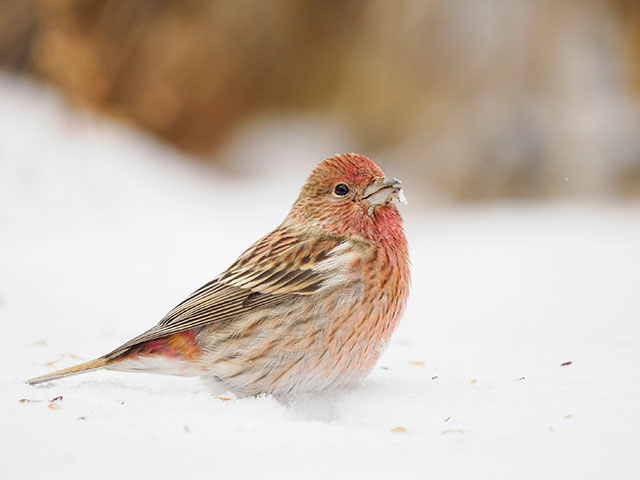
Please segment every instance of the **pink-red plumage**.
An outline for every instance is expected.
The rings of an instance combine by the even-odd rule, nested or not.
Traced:
[[[173,309],[154,327],[97,360],[30,380],[37,383],[97,368],[191,375],[211,376],[231,390],[241,394],[305,392],[344,385],[367,375],[375,364],[399,321],[408,295],[410,278],[408,249],[397,204],[400,189],[398,181],[386,179],[381,169],[367,157],[356,154],[342,154],[325,160],[314,168],[289,214],[280,226],[254,244],[224,272]]]

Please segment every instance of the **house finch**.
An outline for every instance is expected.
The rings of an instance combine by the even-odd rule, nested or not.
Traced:
[[[410,279],[408,249],[397,204],[403,197],[399,181],[387,179],[381,169],[370,159],[358,154],[342,154],[324,160],[314,168],[283,223],[248,249],[223,273],[196,291],[167,314],[157,325],[107,354],[94,360],[29,380],[30,385],[100,368],[191,376],[199,375],[213,377],[228,389],[242,395],[319,391],[331,387],[338,387],[362,378],[370,372],[381,354],[400,318],[408,295]]]

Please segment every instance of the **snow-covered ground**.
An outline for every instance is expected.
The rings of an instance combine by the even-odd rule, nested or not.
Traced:
[[[239,399],[192,379],[100,371],[33,388],[23,379],[100,355],[154,324],[174,304],[225,268],[248,245],[281,221],[318,156],[301,153],[300,166],[282,171],[275,167],[243,180],[180,160],[181,155],[138,133],[65,108],[57,96],[9,77],[0,76],[0,317],[3,341],[0,368],[0,478],[180,478],[195,475],[211,478],[523,478],[638,478],[640,433],[640,205],[532,204],[421,210],[406,182],[410,204],[404,209],[413,262],[413,287],[407,313],[382,360],[367,381],[351,389],[283,400],[267,396]],[[270,163],[278,150],[275,141],[263,160]]]

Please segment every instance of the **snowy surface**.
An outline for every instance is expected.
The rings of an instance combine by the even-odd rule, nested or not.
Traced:
[[[101,371],[37,387],[24,384],[24,379],[100,355],[151,326],[179,300],[224,269],[243,249],[282,220],[316,158],[300,158],[304,168],[244,180],[182,161],[179,154],[138,133],[65,108],[54,94],[0,75],[0,316],[4,338],[0,368],[0,478],[110,478],[202,476],[215,478],[635,478],[640,467],[640,205],[505,205],[423,211],[405,181],[410,204],[404,208],[415,278],[408,310],[385,355],[370,377],[357,388],[279,400],[269,396],[238,399],[229,393],[213,392],[199,380]]]

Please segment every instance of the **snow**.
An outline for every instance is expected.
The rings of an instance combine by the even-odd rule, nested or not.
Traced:
[[[413,263],[413,287],[407,313],[376,370],[357,387],[304,397],[278,399],[268,396],[240,399],[195,379],[99,371],[36,387],[24,384],[27,378],[98,356],[153,325],[168,309],[225,268],[243,249],[282,220],[317,157],[299,158],[303,167],[282,173],[277,167],[243,179],[181,159],[181,154],[133,130],[69,109],[55,94],[21,80],[0,75],[0,312],[4,340],[0,368],[0,478],[60,478],[169,477],[199,475],[215,478],[275,477],[284,478],[634,478],[640,466],[637,451],[640,440],[640,294],[640,205],[627,204],[505,204],[423,210],[417,201],[403,208]],[[278,162],[283,155],[273,140],[267,162]],[[411,200],[411,182],[405,181],[406,193]]]

